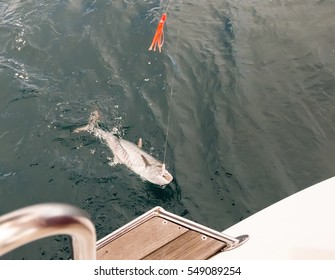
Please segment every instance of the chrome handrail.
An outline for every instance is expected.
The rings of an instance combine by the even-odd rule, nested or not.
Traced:
[[[49,203],[36,205],[20,209],[4,215],[0,217],[0,256],[1,256],[27,243],[49,236],[62,234],[71,236],[73,249],[74,259],[82,260],[89,259],[96,259],[96,235],[95,228],[88,216],[84,211],[72,206],[64,204]]]

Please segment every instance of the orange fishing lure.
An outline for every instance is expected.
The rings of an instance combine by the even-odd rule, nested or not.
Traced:
[[[161,52],[162,47],[164,43],[164,25],[166,20],[167,14],[165,13],[163,13],[156,30],[154,37],[150,46],[149,49],[150,50],[156,51],[156,47],[158,47],[159,52]]]

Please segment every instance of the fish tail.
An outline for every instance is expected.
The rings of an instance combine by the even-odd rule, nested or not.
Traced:
[[[100,116],[99,112],[98,111],[94,111],[92,112],[91,112],[88,123],[87,125],[77,128],[72,132],[77,133],[84,131],[92,132],[93,131],[95,127],[97,127]]]

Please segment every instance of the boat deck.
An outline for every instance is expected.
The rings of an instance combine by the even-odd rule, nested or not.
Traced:
[[[220,251],[228,245],[223,242],[177,224],[160,217],[153,217],[116,239],[106,243],[97,250],[97,259],[102,260],[146,259],[148,260],[163,259],[167,260],[198,259],[207,259]]]
[[[102,260],[135,260],[142,259],[153,260],[157,259],[162,260],[200,260],[209,258],[221,251],[226,251],[241,245],[248,239],[248,235],[244,235],[234,238],[199,224],[166,211],[160,207],[155,207],[134,220],[103,238],[97,242],[97,259]]]

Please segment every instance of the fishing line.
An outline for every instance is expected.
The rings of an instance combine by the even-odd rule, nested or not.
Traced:
[[[168,3],[167,7],[165,11],[165,13],[167,13],[170,6],[170,4],[171,0],[169,0]]]
[[[164,165],[166,160],[167,146],[169,131],[171,115],[171,112],[172,96],[175,89],[176,71],[175,67],[174,69],[173,67],[173,75],[171,84],[171,88],[170,93],[168,99],[168,115],[166,133],[165,144],[163,161]],[[177,36],[175,48],[174,53],[174,55],[173,55],[176,62],[176,57],[178,50],[179,43],[179,39],[180,27],[181,22],[180,20],[177,29]],[[168,10],[170,5],[170,0],[166,9],[166,14]],[[183,2],[183,0],[181,0],[181,6],[182,8]],[[180,9],[180,10],[181,11],[183,9]]]

